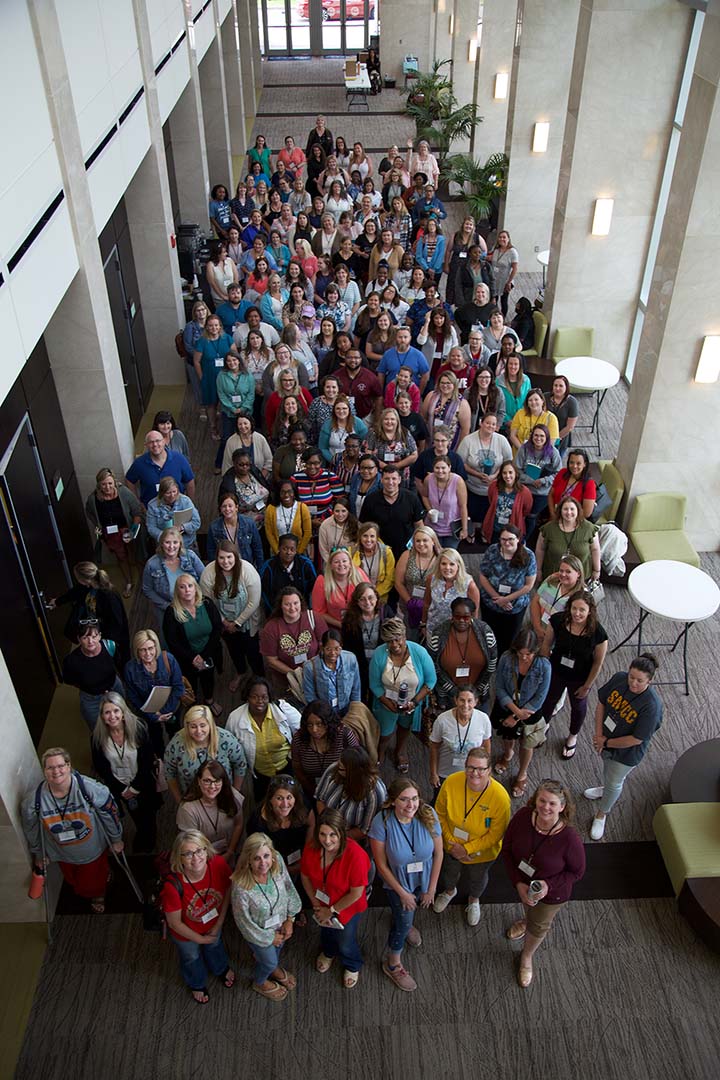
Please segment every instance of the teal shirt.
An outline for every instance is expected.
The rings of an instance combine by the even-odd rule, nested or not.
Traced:
[[[196,616],[187,620],[184,624],[186,636],[189,644],[196,654],[200,654],[202,650],[207,644],[210,638],[212,630],[212,625],[208,614],[205,605],[199,605],[196,610]]]
[[[219,372],[216,379],[216,390],[224,415],[235,416],[240,410],[252,413],[255,395],[255,381],[253,376],[247,372],[240,372],[235,375],[224,369]]]

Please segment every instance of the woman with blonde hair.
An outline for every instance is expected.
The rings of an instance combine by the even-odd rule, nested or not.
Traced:
[[[381,412],[376,424],[372,426],[368,434],[367,444],[368,450],[377,456],[382,471],[388,464],[392,464],[400,471],[403,486],[410,487],[410,467],[416,462],[418,455],[417,445],[412,435],[406,431],[401,422],[399,413],[393,408],[386,408]]]
[[[150,500],[147,509],[147,530],[156,543],[165,529],[172,527],[178,528],[183,537],[186,548],[195,548],[197,533],[201,524],[200,514],[193,501],[186,495],[180,492],[178,483],[173,476],[164,476],[158,484],[156,497]],[[175,514],[184,514],[188,509],[191,513],[191,518],[179,525],[175,525]]]
[[[163,650],[157,635],[152,629],[142,629],[135,634],[132,641],[132,658],[125,666],[123,677],[128,703],[147,725],[153,747],[160,758],[164,751],[164,732],[165,726],[174,733],[177,727],[176,715],[184,690],[182,674],[179,664],[172,654]],[[142,706],[156,687],[169,689],[167,700],[152,713],[142,712]]]
[[[153,604],[158,622],[162,626],[165,611],[172,602],[174,585],[180,574],[189,574],[198,582],[203,570],[203,565],[198,555],[184,547],[182,534],[177,527],[173,526],[166,529],[161,533],[155,554],[149,559],[144,568],[142,589],[143,593]]]
[[[275,368],[272,379],[273,390],[265,402],[265,417],[267,430],[272,431],[275,419],[279,411],[283,398],[293,396],[297,398],[304,415],[297,418],[302,419],[308,415],[313,399],[309,391],[300,386],[298,366],[288,347],[281,344],[276,348],[282,354],[286,349],[292,361],[289,366]]]
[[[98,542],[115,556],[125,582],[123,594],[126,598],[130,596],[133,588],[131,559],[132,550],[130,537],[133,526],[140,525],[145,513],[142,504],[130,490],[118,481],[112,469],[104,467],[96,475],[96,487],[86,500],[85,512],[94,529]]]
[[[352,562],[365,573],[369,582],[376,588],[381,606],[385,604],[393,587],[395,572],[395,559],[391,548],[380,540],[380,528],[376,522],[366,521],[358,526],[357,541],[352,550]]]
[[[235,921],[242,936],[249,946],[255,959],[252,990],[271,1001],[281,1002],[296,985],[296,977],[280,965],[280,954],[283,946],[292,936],[295,918],[301,909],[301,900],[281,856],[274,847],[271,838],[263,833],[253,833],[245,841],[232,877],[232,908]]]
[[[410,546],[398,559],[395,570],[395,587],[400,599],[399,612],[406,620],[408,628],[408,636],[415,641],[422,616],[426,586],[435,571],[442,549],[436,533],[425,524],[416,527],[413,533]]]
[[[214,601],[208,598],[204,599],[198,582],[190,575],[181,573],[176,580],[172,602],[165,612],[163,619],[163,631],[170,650],[177,659],[183,674],[197,695],[199,684],[208,707],[214,716],[219,716],[223,709],[214,700],[215,668],[222,672],[222,650],[221,646],[222,618]]]
[[[318,576],[312,590],[311,599],[313,612],[323,616],[329,626],[340,629],[344,615],[356,586],[369,580],[365,572],[353,563],[348,548],[342,547],[331,553],[323,573]]]
[[[111,691],[103,695],[100,703],[98,721],[93,730],[91,741],[92,758],[95,771],[114,797],[122,818],[127,810],[137,830],[132,846],[135,853],[154,851],[156,836],[156,814],[162,802],[156,791],[155,756],[146,725],[134,715],[121,695]]]
[[[160,896],[160,902],[179,955],[181,974],[195,1001],[203,1006],[209,1001],[206,984],[208,970],[222,980],[224,987],[231,989],[236,979],[222,941],[222,929],[230,902],[230,868],[223,856],[214,854],[210,843],[201,832],[190,830],[179,833],[174,842],[170,858],[171,872],[165,879]]]
[[[421,414],[430,430],[434,430],[441,424],[448,428],[450,433],[450,451],[456,451],[459,444],[470,432],[471,410],[467,401],[461,396],[457,377],[451,371],[447,370],[439,374],[437,380],[437,389],[427,394],[422,405]]]
[[[190,788],[193,780],[200,768],[209,760],[217,760],[222,764],[236,790],[241,791],[247,767],[246,755],[236,736],[223,727],[218,728],[211,710],[203,704],[189,707],[185,713],[181,730],[170,740],[164,754],[165,771],[169,789],[178,805]]]
[[[439,558],[434,573],[426,585],[422,620],[420,625],[425,627],[426,638],[430,639],[441,625],[451,618],[451,604],[457,597],[469,598],[478,610],[480,606],[480,594],[477,586],[468,573],[462,556],[453,549],[445,548]]]
[[[116,642],[115,659],[121,666],[129,657],[129,629],[127,617],[121,597],[113,587],[109,576],[92,561],[85,560],[75,564],[72,571],[76,583],[65,593],[48,603],[49,608],[71,604],[71,610],[64,629],[65,636],[76,645],[81,633],[90,622],[96,623],[104,640]]]

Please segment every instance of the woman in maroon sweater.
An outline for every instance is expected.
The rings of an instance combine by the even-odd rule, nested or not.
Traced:
[[[508,875],[517,890],[524,909],[524,917],[510,926],[506,936],[512,941],[524,940],[518,975],[518,984],[524,988],[530,987],[533,976],[532,958],[551,926],[562,905],[570,899],[574,883],[583,877],[585,870],[584,846],[576,830],[570,824],[575,811],[571,795],[557,780],[543,780],[526,806],[515,813],[504,836],[502,853]]]

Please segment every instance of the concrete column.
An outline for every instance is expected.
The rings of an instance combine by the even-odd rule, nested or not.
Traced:
[[[255,66],[260,66],[259,35],[257,28],[257,4],[250,0],[236,0],[238,17],[240,49],[240,66],[245,114],[246,130],[245,144],[241,150],[241,154],[250,144],[250,138],[257,110]],[[254,36],[252,29],[253,22],[256,28]]]
[[[133,457],[133,437],[96,230],[78,126],[54,0],[30,0],[28,5],[47,99],[80,269],[44,333],[73,459],[81,490],[91,490],[99,462],[121,469],[128,466]]]
[[[454,34],[452,40],[452,69],[453,89],[460,105],[474,102],[476,87],[477,49],[473,61],[469,60],[469,46],[471,41],[477,41],[479,0],[455,0],[454,13]],[[453,143],[450,149],[450,154],[467,153],[470,149],[470,139],[462,139]],[[476,138],[481,134],[477,131]]]
[[[210,183],[210,190],[217,183],[225,184],[230,191],[232,168],[224,71],[218,33],[198,66],[201,93],[203,105],[203,117]]]
[[[162,126],[153,63],[146,0],[134,0],[134,10],[144,82],[151,146],[125,193],[125,199],[139,289],[142,297],[148,346],[155,385],[175,384],[181,376],[173,340],[178,329],[185,322],[181,291],[179,265],[175,248],[172,209]]]
[[[0,854],[4,871],[0,879],[0,923],[28,923],[45,921],[45,910],[43,900],[30,900],[27,896],[30,874],[30,859],[21,822],[20,807],[25,796],[35,791],[43,777],[38,758],[8,671],[4,658],[0,652],[0,716],[2,720],[3,753],[0,757]],[[53,912],[60,887],[60,875],[57,869],[52,867],[48,876],[49,898]]]
[[[248,6],[248,19],[250,30],[251,53],[253,77],[255,93],[253,104],[253,119],[257,111],[257,107],[263,87],[263,74],[261,58],[258,18],[258,9],[256,0],[247,0]]]
[[[550,246],[571,74],[580,0],[524,0],[522,32],[515,60],[515,73],[512,82],[506,145],[510,162],[507,194],[504,205],[503,225],[508,229],[521,257],[523,270],[538,270],[534,254]],[[534,153],[532,149],[535,122],[549,122],[549,146],[545,153]]]
[[[434,56],[435,24],[435,4],[426,0],[381,0],[382,37],[381,50],[383,72],[397,80],[397,84],[402,90],[403,82],[402,66],[405,55],[413,55],[418,57],[420,72],[429,72]],[[447,16],[451,0],[436,0],[438,8],[442,6]]]
[[[551,326],[595,326],[595,354],[623,369],[632,326],[662,168],[667,150],[691,17],[689,8],[672,0],[623,0],[609,5],[602,0],[581,0],[551,242],[551,257],[545,303]],[[607,197],[615,199],[610,233],[606,238],[590,235],[596,198]]]
[[[240,44],[237,3],[233,0],[230,12],[220,28],[228,112],[228,119],[231,153],[234,156],[244,155],[247,147],[247,137],[244,94],[240,63]],[[238,177],[231,177],[231,185],[234,187]]]
[[[210,229],[208,212],[209,176],[198,76],[193,57],[191,61],[191,77],[169,116],[173,158],[181,219],[185,223],[197,223],[207,231]]]
[[[508,96],[500,101],[495,99],[495,78],[497,73],[506,73],[511,76],[513,64],[513,53],[517,16],[518,0],[484,0],[482,32],[478,61],[478,75],[477,102],[480,115],[484,115],[484,121],[476,130],[474,156],[484,163],[491,154],[505,150],[506,130],[510,89],[508,85]]]
[[[718,214],[717,183],[720,167],[720,0],[712,0],[704,21],[661,234],[617,462],[626,487],[628,510],[636,494],[653,491],[682,491],[688,496],[686,530],[699,551],[717,551],[720,544],[720,450],[714,435],[720,401],[718,384],[700,384],[693,381],[705,335],[720,335],[720,317],[715,283],[709,269],[720,265],[720,218]]]

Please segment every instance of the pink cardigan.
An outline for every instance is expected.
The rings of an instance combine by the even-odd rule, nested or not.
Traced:
[[[521,485],[513,504],[509,524],[516,526],[524,537],[525,533],[525,519],[532,509],[533,499],[530,490],[526,487]],[[489,508],[485,516],[481,530],[483,538],[486,542],[491,543],[498,500],[498,492],[497,481],[493,480],[488,486]]]

